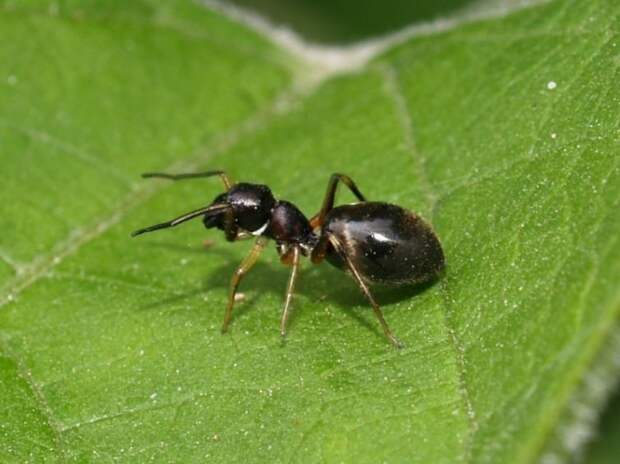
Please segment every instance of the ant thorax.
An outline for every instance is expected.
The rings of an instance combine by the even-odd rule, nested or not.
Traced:
[[[293,204],[287,201],[277,201],[276,205],[271,212],[271,219],[269,225],[265,231],[264,235],[275,240],[277,244],[280,255],[287,253],[289,245],[299,245],[303,254],[306,255],[311,252],[318,241],[318,237],[313,232],[308,220],[302,212]]]

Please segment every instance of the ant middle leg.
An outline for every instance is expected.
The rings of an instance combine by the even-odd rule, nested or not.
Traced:
[[[299,264],[299,258],[300,252],[299,247],[295,246],[294,245],[284,258],[283,262],[290,264],[292,268],[287,287],[284,306],[281,319],[280,329],[280,333],[283,338],[286,336],[286,329],[287,323],[290,313],[290,304],[292,300],[294,289],[298,274]]]
[[[231,278],[228,303],[221,331],[224,333],[227,331],[232,315],[237,290],[242,278],[251,268],[255,263],[268,242],[267,238],[259,236],[256,241],[252,249],[248,255],[239,266]]]
[[[320,227],[323,223],[325,216],[333,209],[338,183],[341,182],[345,184],[357,198],[360,202],[365,202],[366,199],[354,182],[349,176],[335,172],[330,178],[321,209],[317,214],[310,219],[310,223],[312,228]]]

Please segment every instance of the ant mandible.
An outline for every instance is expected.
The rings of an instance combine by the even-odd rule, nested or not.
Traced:
[[[325,259],[339,269],[348,271],[371,304],[386,336],[395,347],[402,347],[401,343],[393,334],[385,320],[382,311],[369,290],[369,284],[416,284],[431,281],[438,277],[444,268],[444,255],[439,241],[429,224],[416,214],[394,204],[367,201],[349,176],[336,173],[331,176],[320,211],[309,220],[294,204],[283,200],[276,200],[266,185],[246,183],[233,183],[223,170],[183,174],[145,173],[144,178],[164,178],[173,180],[217,176],[223,181],[226,191],[216,197],[210,205],[187,213],[172,220],[134,231],[132,236],[175,226],[200,216],[206,228],[217,228],[224,231],[226,239],[230,241],[256,237],[255,245],[232,276],[222,332],[226,332],[230,323],[238,287],[242,278],[254,264],[270,239],[275,240],[277,251],[283,264],[292,266],[279,329],[283,338],[286,334],[286,328],[301,255],[310,257],[316,265]],[[345,184],[358,199],[359,203],[334,206],[335,195],[339,182]]]

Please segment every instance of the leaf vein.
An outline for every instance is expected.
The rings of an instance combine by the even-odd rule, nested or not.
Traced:
[[[8,344],[6,340],[0,340],[0,348],[6,357],[14,363],[16,367],[17,376],[26,383],[29,389],[39,412],[40,412],[52,434],[54,445],[54,450],[61,462],[67,462],[66,447],[61,432],[63,427],[61,422],[55,418],[54,413],[49,404],[40,386],[34,379],[30,370],[26,365],[24,360],[16,353],[9,349]]]
[[[388,91],[394,102],[397,115],[400,121],[407,151],[412,155],[412,159],[417,175],[420,180],[422,192],[429,208],[437,201],[437,195],[433,188],[426,172],[426,161],[424,157],[416,147],[413,131],[413,123],[402,88],[399,82],[399,77],[395,66],[386,64],[379,68],[383,75]],[[453,312],[446,279],[444,278],[440,283],[440,289],[444,306],[443,316],[442,320],[447,334],[448,340],[452,347],[455,359],[455,366],[457,374],[456,382],[466,415],[470,431],[462,461],[470,461],[473,437],[479,428],[475,411],[472,404],[466,380],[466,366],[463,346],[456,333],[448,315]]]

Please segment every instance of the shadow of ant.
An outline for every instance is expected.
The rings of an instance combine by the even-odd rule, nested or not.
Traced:
[[[345,314],[380,338],[385,338],[379,325],[362,314],[360,310],[371,309],[371,305],[350,276],[326,263],[322,268],[303,266],[296,287],[296,295],[303,295],[309,300],[315,303],[328,302],[345,310]],[[142,305],[139,310],[150,310],[173,304],[194,297],[207,294],[214,289],[221,289],[227,294],[232,276],[241,261],[238,255],[227,249],[215,245],[207,247],[184,246],[171,243],[153,243],[149,245],[186,256],[188,253],[205,255],[216,254],[226,262],[217,268],[210,270],[202,285],[160,300]],[[267,262],[259,260],[245,276],[239,288],[239,294],[251,289],[251,298],[244,299],[242,304],[236,303],[233,315],[233,324],[235,319],[241,318],[254,307],[262,294],[268,293],[281,296],[283,304],[290,271],[288,266],[282,266],[278,259]],[[436,280],[416,285],[399,286],[372,285],[371,290],[377,302],[383,308],[415,297],[435,284]],[[293,302],[293,308],[288,323],[288,329],[293,327],[299,311],[295,311]],[[222,301],[222,317],[226,306],[226,301]],[[315,284],[320,281],[323,287]],[[283,306],[279,306],[276,310],[281,310]]]

